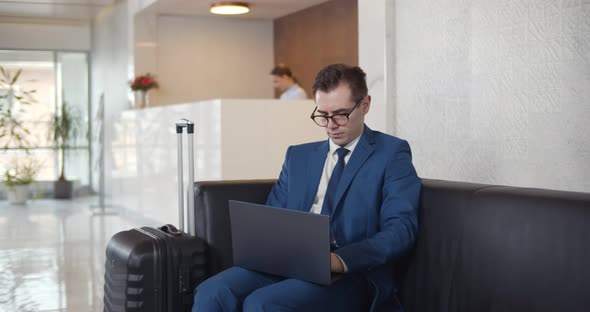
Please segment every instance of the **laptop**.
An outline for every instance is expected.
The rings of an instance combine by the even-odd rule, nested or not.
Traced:
[[[299,279],[323,285],[329,285],[343,276],[340,274],[332,274],[330,267],[330,225],[328,216],[267,206],[251,203],[229,200],[229,207],[232,237],[234,265],[248,269],[285,277]]]

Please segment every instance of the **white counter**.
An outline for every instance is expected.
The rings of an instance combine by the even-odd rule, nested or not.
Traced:
[[[195,180],[261,179],[278,177],[287,147],[291,145],[326,139],[324,129],[316,126],[309,117],[314,107],[313,101],[246,100],[228,100],[224,99],[127,111],[123,112],[115,123],[111,142],[110,155],[112,164],[107,182],[111,195],[110,201],[116,206],[127,209],[159,222],[177,224],[177,137],[174,124],[177,119],[186,118],[195,123],[194,147],[195,159]],[[184,143],[185,175],[184,182],[188,181],[186,159],[187,144],[185,135]]]

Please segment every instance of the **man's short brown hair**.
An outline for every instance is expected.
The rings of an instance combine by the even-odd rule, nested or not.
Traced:
[[[273,68],[270,73],[272,75],[278,76],[280,77],[285,76],[293,78],[292,72],[290,68],[287,66],[283,64],[279,64]]]
[[[351,91],[352,101],[356,102],[367,96],[368,92],[366,81],[366,74],[360,67],[343,64],[333,64],[325,67],[318,72],[312,87],[314,97],[318,90],[327,93],[337,88],[342,82],[348,85]]]

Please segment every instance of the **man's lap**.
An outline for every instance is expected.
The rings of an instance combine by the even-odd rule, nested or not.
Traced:
[[[360,275],[350,275],[337,281],[333,285],[324,286],[295,279],[286,279],[276,276],[252,271],[237,267],[233,267],[210,278],[197,287],[195,291],[195,303],[192,311],[229,310],[241,310],[243,305],[243,311],[268,310],[285,310],[324,311],[328,310],[349,311],[364,311],[368,305],[367,287],[365,279]]]

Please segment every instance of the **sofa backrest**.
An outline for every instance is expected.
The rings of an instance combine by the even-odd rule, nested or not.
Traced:
[[[195,223],[196,235],[204,239],[209,244],[209,273],[212,275],[232,266],[233,262],[230,222],[229,215],[229,200],[236,200],[264,204],[276,180],[235,180],[233,181],[211,181],[195,182],[194,188],[195,204]]]
[[[590,311],[590,194],[546,190],[452,182],[436,180],[424,180],[419,211],[420,229],[417,243],[408,263],[408,267],[400,287],[402,303],[408,312],[483,311]]]

